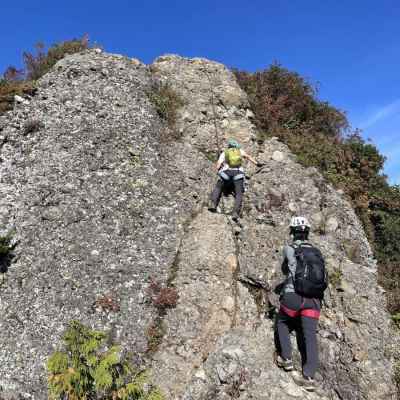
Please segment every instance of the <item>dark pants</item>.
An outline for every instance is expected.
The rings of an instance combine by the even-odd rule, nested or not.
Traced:
[[[235,176],[239,174],[243,174],[243,172],[236,170],[231,170],[229,169],[224,171],[230,178],[229,180],[225,180],[220,177],[211,195],[211,200],[216,208],[220,201],[222,193],[225,192],[233,191],[235,199],[233,213],[239,215],[241,210],[243,197],[244,187],[244,179],[234,179]]]
[[[292,348],[290,338],[290,333],[294,330],[296,333],[297,344],[301,355],[303,371],[303,375],[313,378],[318,366],[318,350],[316,333],[320,308],[320,301],[316,299],[305,299],[295,293],[287,293],[282,296],[280,300],[281,308],[277,316],[276,321],[275,340],[278,352],[285,359],[292,359]],[[288,315],[289,312],[292,316]]]

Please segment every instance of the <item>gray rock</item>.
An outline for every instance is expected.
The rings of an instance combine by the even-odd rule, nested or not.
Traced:
[[[25,99],[22,97],[18,95],[15,95],[14,98],[15,102],[27,105],[29,105],[29,100]]]
[[[138,61],[94,50],[66,57],[38,82],[38,94],[26,104],[18,103],[13,111],[0,116],[1,138],[0,190],[0,219],[4,233],[15,228],[16,254],[0,287],[0,393],[41,400],[47,398],[45,363],[49,355],[61,346],[61,335],[71,319],[78,319],[94,328],[114,332],[114,340],[130,351],[146,358],[146,331],[158,314],[146,297],[150,277],[173,285],[179,293],[178,305],[163,316],[164,338],[156,352],[146,359],[155,383],[163,389],[167,400],[224,399],[239,395],[241,399],[369,400],[390,397],[395,390],[390,350],[398,346],[398,337],[392,333],[382,290],[377,286],[375,261],[361,225],[348,202],[314,170],[301,167],[285,145],[273,138],[258,146],[248,100],[230,71],[221,64],[202,59],[188,59],[173,55],[161,56],[149,68]],[[307,393],[297,386],[291,375],[283,372],[274,364],[274,322],[267,317],[278,303],[272,290],[280,280],[281,248],[288,239],[289,217],[298,212],[310,218],[315,228],[311,239],[326,256],[330,272],[337,267],[342,272],[342,282],[329,293],[320,323],[320,365],[316,393]],[[219,214],[210,214],[204,206],[216,179],[210,156],[222,149],[225,139],[232,136],[240,141],[246,149],[266,165],[261,170],[246,166],[249,183],[239,230],[228,217],[233,199],[225,197]],[[146,94],[154,80],[166,81],[185,101],[179,110],[175,128],[183,139],[165,141],[166,128]],[[108,314],[93,306],[99,294],[117,293],[121,311]],[[28,118],[42,121],[44,128],[24,136],[23,127]]]
[[[282,162],[285,158],[284,153],[280,151],[274,151],[271,156],[272,160],[276,161],[277,162]]]
[[[232,99],[226,106],[239,107],[233,99],[243,98],[238,94],[232,97],[233,80],[220,65],[204,60],[187,60],[172,55],[155,61],[156,75],[168,81],[186,101],[181,113],[185,117],[177,121],[185,138],[192,146],[210,151],[217,147],[218,139],[227,137],[227,126],[241,126],[244,130],[235,138],[242,140],[246,149],[254,153],[258,150],[258,158],[267,165],[256,173],[249,165],[250,186],[246,196],[241,232],[231,232],[236,249],[238,277],[248,288],[229,279],[236,306],[230,329],[224,328],[218,331],[205,347],[207,356],[201,367],[206,371],[207,381],[199,383],[192,377],[199,361],[193,363],[193,367],[186,363],[183,371],[178,370],[181,363],[165,352],[172,345],[168,339],[159,354],[163,363],[156,359],[154,364],[156,381],[165,388],[169,398],[202,399],[217,391],[213,398],[220,398],[230,384],[227,376],[235,369],[248,371],[250,377],[245,385],[244,398],[256,398],[287,399],[295,397],[313,399],[351,399],[356,398],[371,399],[384,393],[389,396],[393,389],[391,362],[383,356],[382,331],[389,342],[398,341],[392,336],[388,317],[384,310],[384,300],[379,290],[367,289],[370,294],[367,301],[355,296],[351,288],[359,286],[360,279],[377,288],[376,278],[369,271],[375,267],[371,257],[372,253],[361,226],[349,203],[323,180],[318,171],[301,167],[285,145],[273,138],[257,148],[249,139],[255,137],[255,130],[251,123],[249,114],[237,114],[233,123],[218,107],[206,109],[206,104],[211,104],[223,87],[230,93],[220,99]],[[278,304],[272,293],[265,299],[265,288],[272,288],[279,279],[281,248],[288,239],[288,222],[295,211],[312,219],[315,229],[312,239],[326,257],[334,259],[329,268],[341,267],[347,291],[331,293],[330,302],[336,306],[325,310],[321,323],[326,320],[327,334],[320,335],[321,367],[318,380],[319,390],[313,394],[306,393],[290,378],[277,369],[273,361],[274,343],[272,323],[264,318],[268,303]],[[174,342],[180,342],[190,332],[191,349],[203,336],[213,318],[197,315],[189,330],[179,328],[181,319],[179,308],[169,311],[167,322]],[[352,237],[357,243],[358,266],[351,264],[344,243]],[[246,355],[232,367],[226,357],[226,348],[240,349],[240,353]],[[197,299],[201,308],[219,307],[220,295]],[[214,257],[210,257],[202,267],[203,280],[213,282],[212,276]],[[369,363],[360,361],[356,371],[351,360],[362,358],[366,354],[385,368],[373,368]],[[209,88],[210,76],[216,76],[218,91]],[[218,220],[220,225],[226,224],[223,235],[225,241],[230,229],[228,221]],[[216,227],[204,224],[202,229],[212,237]],[[193,287],[179,286],[181,295],[193,292]],[[339,354],[349,354],[341,363],[336,362]],[[350,318],[353,325],[344,329],[344,321]],[[180,263],[192,262],[191,258],[180,257]],[[169,364],[175,372],[162,373]],[[177,281],[187,274],[180,268]],[[178,385],[171,389],[171,375]],[[224,208],[229,210],[231,203],[227,202]],[[369,337],[368,341],[360,340],[360,337]],[[266,282],[262,286],[252,282]],[[329,241],[324,234],[329,231]],[[198,237],[196,230],[189,230]],[[285,165],[277,168],[277,163]]]
[[[0,386],[31,394],[36,399],[47,398],[45,364],[47,357],[60,346],[61,335],[70,320],[78,319],[94,328],[115,332],[114,340],[142,355],[147,348],[146,331],[156,311],[146,302],[138,301],[150,278],[166,281],[182,236],[182,224],[190,218],[201,198],[192,198],[193,186],[186,165],[194,164],[189,173],[194,174],[199,187],[209,187],[207,159],[202,160],[202,154],[173,143],[169,146],[170,152],[164,154],[160,136],[163,126],[145,92],[151,80],[147,67],[133,64],[131,60],[92,50],[65,58],[38,82],[38,94],[28,106],[16,105],[15,112],[0,116],[0,125],[5,127],[2,133],[10,139],[1,147],[0,184],[0,219],[7,229],[15,228],[16,256],[7,274],[7,279],[1,288]],[[106,315],[93,309],[92,305],[101,294],[117,293],[120,300],[120,311]],[[43,121],[46,128],[25,137],[19,128],[28,118]]]
[[[332,216],[331,217],[330,216],[326,222],[326,231],[330,233],[331,233],[335,232],[338,228],[339,227],[339,223],[336,217]]]

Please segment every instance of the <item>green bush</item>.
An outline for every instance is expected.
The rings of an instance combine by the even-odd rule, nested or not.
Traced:
[[[56,351],[47,361],[49,393],[51,399],[60,400],[67,398],[71,400],[87,400],[92,399],[115,400],[162,400],[163,396],[157,388],[144,389],[147,379],[145,371],[139,371],[132,367],[127,359],[122,359],[119,346],[113,346],[107,349],[105,345],[107,335],[101,332],[92,330],[77,321],[72,321],[64,336],[65,351]]]
[[[177,112],[179,108],[183,106],[183,101],[179,95],[171,88],[169,84],[158,82],[153,82],[150,89],[147,92],[148,97],[155,107],[159,116],[164,120],[165,120],[168,126],[172,130],[174,130],[177,116]],[[180,139],[176,136],[177,134],[176,132],[175,135],[172,139]]]

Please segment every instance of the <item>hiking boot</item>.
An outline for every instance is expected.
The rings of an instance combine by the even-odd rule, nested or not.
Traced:
[[[217,207],[211,200],[208,205],[208,210],[211,212],[216,213],[217,211]]]
[[[288,372],[293,370],[294,368],[293,363],[291,359],[285,359],[278,355],[277,359],[276,363],[277,362],[278,367],[282,368],[286,371]]]
[[[295,381],[298,385],[302,387],[306,390],[310,392],[315,391],[316,388],[314,379],[310,377],[304,376],[306,375],[303,375],[299,376],[295,376],[293,377]]]

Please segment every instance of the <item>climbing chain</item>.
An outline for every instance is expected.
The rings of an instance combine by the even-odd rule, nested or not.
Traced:
[[[210,76],[210,72],[206,71],[206,75],[209,82],[210,87],[211,99],[211,104],[213,116],[213,120],[215,135],[215,140],[217,147],[217,151],[218,153],[217,155],[218,157],[222,150],[219,139],[219,135],[217,123],[217,117],[214,97],[215,99],[214,91],[214,87],[215,79],[212,80]]]

